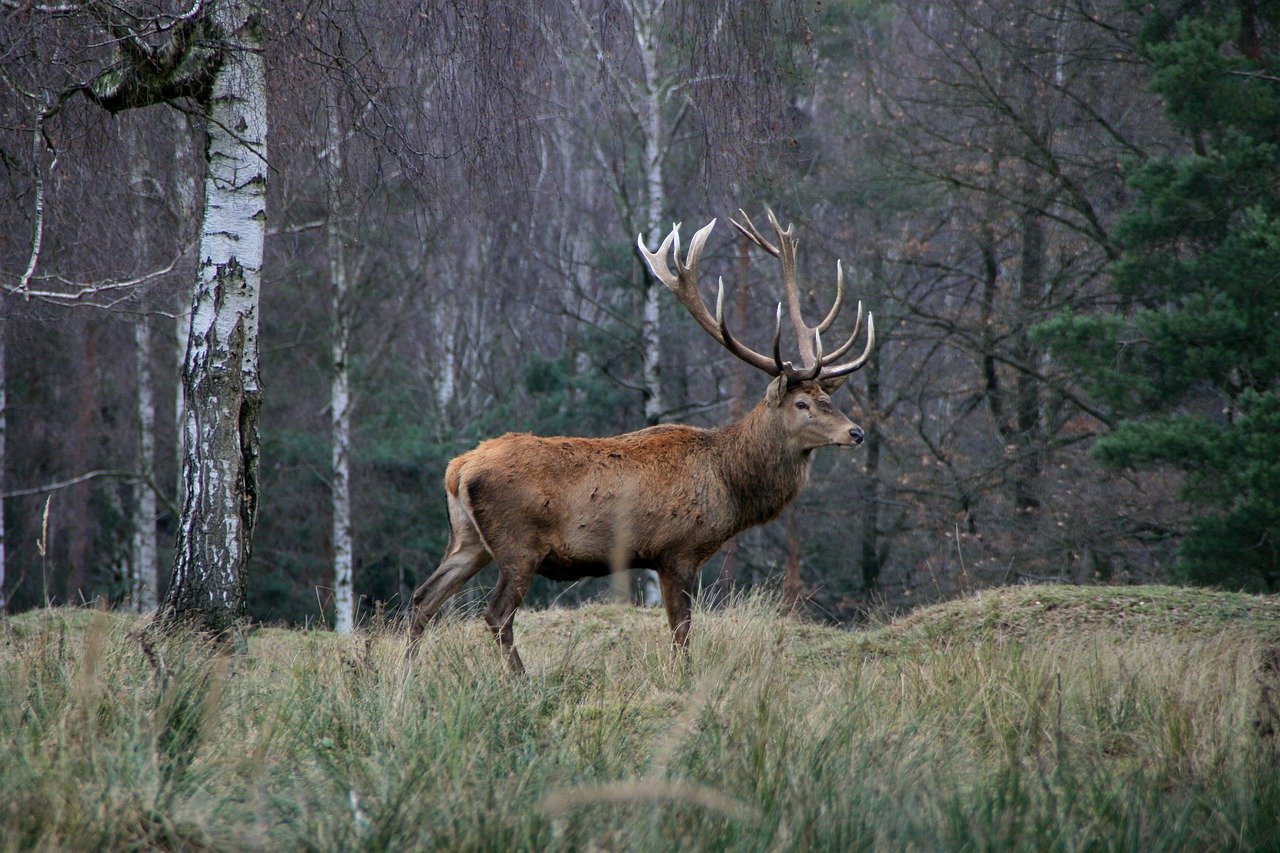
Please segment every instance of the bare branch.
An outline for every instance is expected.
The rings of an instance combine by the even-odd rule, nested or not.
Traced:
[[[43,135],[43,125],[44,117],[42,113],[33,132],[33,152],[35,165],[34,180],[34,190],[35,194],[34,205],[36,219],[33,231],[32,244],[27,265],[20,279],[16,290],[26,298],[30,298],[29,286],[38,264],[43,241],[44,219],[44,184],[40,165],[41,155],[41,147],[40,142]]]
[[[0,0],[0,6],[11,10],[10,17],[19,13],[28,11],[60,17],[68,17],[83,14],[85,10],[82,4],[76,3],[54,4],[37,4],[28,0],[28,2],[18,2],[18,0]]]
[[[110,469],[97,469],[66,480],[58,481],[31,488],[21,489],[3,493],[0,497],[4,499],[50,493],[101,477],[118,477],[126,479],[136,479],[137,475],[133,472]]]
[[[46,290],[30,290],[28,277],[16,287],[3,286],[3,290],[20,295],[27,299],[34,298],[58,304],[76,303],[101,294],[130,289],[147,283],[170,273],[175,269],[191,246],[186,246],[167,265],[130,279],[108,280],[90,283],[75,282],[57,275],[51,278],[76,289],[68,291]]]

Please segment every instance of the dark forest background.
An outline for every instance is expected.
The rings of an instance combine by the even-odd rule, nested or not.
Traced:
[[[709,339],[665,292],[656,340],[642,322],[647,281],[633,245],[683,220],[684,235],[719,216],[701,267],[705,283],[723,276],[732,293],[731,322],[756,349],[766,346],[779,286],[776,268],[724,227],[738,208],[796,223],[809,316],[827,310],[840,257],[851,293],[877,315],[877,355],[836,398],[869,433],[860,450],[819,452],[809,486],[782,520],[739,536],[730,567],[739,587],[783,586],[813,617],[845,622],[994,585],[1048,580],[1116,584],[1174,580],[1276,592],[1280,575],[1280,4],[1255,0],[1138,3],[1125,0],[749,3],[566,0],[540,3],[267,3],[269,222],[262,302],[262,504],[246,586],[254,619],[299,623],[331,620],[334,561],[330,514],[334,322],[348,322],[355,589],[364,612],[398,608],[437,562],[447,536],[441,480],[448,458],[502,431],[602,436],[667,421],[716,426],[757,400],[766,386]],[[77,18],[77,4],[0,4],[0,319],[3,323],[3,589],[9,610],[121,596],[137,560],[142,494],[157,496],[160,577],[171,564],[179,450],[175,441],[179,348],[194,273],[203,130],[181,103],[112,113],[75,93],[38,129],[37,119],[60,95],[109,66],[115,46]],[[608,588],[538,582],[532,601],[574,603]],[[188,4],[139,3],[118,8],[160,20]],[[151,405],[156,465],[140,463],[146,407]],[[643,374],[645,351],[657,346],[657,386]],[[703,573],[708,587],[726,570],[718,555]],[[493,581],[490,567],[466,594],[478,598]],[[351,288],[333,299],[335,262]]]

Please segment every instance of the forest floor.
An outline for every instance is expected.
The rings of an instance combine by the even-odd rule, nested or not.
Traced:
[[[851,632],[794,621],[761,597],[696,614],[692,658],[673,661],[662,612],[612,605],[518,613],[516,634],[530,677],[507,676],[485,628],[476,619],[449,620],[429,630],[415,656],[398,631],[375,627],[346,638],[321,631],[258,629],[244,654],[222,657],[190,638],[169,638],[145,653],[136,616],[82,609],[24,613],[0,624],[0,848],[444,849],[1099,849],[1280,848],[1280,598],[1165,587],[1012,587],[920,610],[875,629]]]

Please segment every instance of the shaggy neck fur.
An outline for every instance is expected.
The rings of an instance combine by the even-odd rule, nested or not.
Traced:
[[[772,520],[794,499],[807,480],[811,461],[811,449],[803,449],[796,446],[766,402],[762,401],[740,420],[717,431],[720,473],[739,509],[739,530]]]

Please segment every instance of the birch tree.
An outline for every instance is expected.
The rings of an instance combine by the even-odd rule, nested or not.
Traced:
[[[128,606],[138,612],[149,613],[157,607],[158,569],[156,470],[156,414],[154,373],[152,368],[153,342],[149,316],[150,298],[145,295],[140,298],[141,308],[133,323],[134,361],[135,372],[138,475],[133,483],[133,525],[126,581],[125,599]],[[135,247],[143,254],[153,239],[150,212],[143,200],[153,164],[145,154],[145,142],[142,132],[130,134],[129,141],[134,149],[129,170]]]
[[[80,95],[112,113],[178,101],[194,103],[203,114],[207,140],[203,221],[183,377],[185,402],[183,478],[184,489],[172,581],[161,611],[164,621],[186,621],[219,635],[232,628],[244,613],[243,568],[249,556],[258,500],[258,416],[262,392],[258,375],[258,299],[265,232],[266,151],[266,103],[261,11],[250,0],[198,0],[179,13],[127,9],[115,3],[89,2],[74,6],[19,6],[14,13],[86,20],[107,34],[112,56],[90,79],[73,83],[47,99],[36,121],[36,139],[50,140],[46,128],[71,98]],[[32,261],[20,285],[28,296],[32,270],[38,259],[44,211],[38,209]],[[37,183],[37,208],[42,199]]]
[[[213,6],[208,21],[222,39],[223,53],[204,106],[207,134],[204,218],[184,371],[185,422],[184,490],[173,575],[162,610],[166,621],[186,620],[214,632],[225,632],[244,616],[244,568],[250,556],[258,503],[259,415],[262,394],[258,369],[258,307],[266,221],[266,86],[261,26],[252,3],[230,0]]]
[[[137,398],[139,477],[134,486],[135,499],[134,528],[130,568],[129,603],[139,612],[150,612],[157,607],[158,574],[157,511],[155,464],[156,460],[155,437],[156,422],[155,389],[152,367],[152,337],[148,319],[145,314],[134,323],[134,334],[137,386]]]
[[[337,90],[331,81],[326,81],[326,147],[322,155],[326,163],[326,193],[328,204],[326,236],[333,319],[330,395],[332,480],[332,536],[335,608],[335,631],[340,634],[350,634],[354,624],[353,570],[354,552],[351,514],[350,465],[351,430],[351,401],[349,367],[353,301],[350,286],[340,216],[342,207],[343,141]]]
[[[612,93],[625,107],[639,140],[641,172],[638,217],[626,223],[629,231],[639,225],[649,246],[659,243],[667,233],[666,162],[672,146],[671,127],[679,122],[669,120],[677,78],[663,70],[663,13],[666,0],[628,0],[624,4],[629,26],[620,26],[616,33],[604,32],[581,0],[572,0],[577,23],[586,34]],[[661,373],[661,328],[662,286],[641,272],[637,263],[640,287],[641,315],[640,339],[645,420],[650,426],[659,423],[667,413]],[[618,38],[621,50],[635,53],[638,59],[632,70],[618,62],[606,45],[609,38]],[[617,195],[626,196],[629,192],[622,186],[614,188]]]
[[[641,61],[641,74],[632,89],[630,101],[642,132],[643,152],[646,245],[658,244],[664,236],[665,196],[664,162],[668,146],[663,113],[671,94],[670,85],[659,78],[658,16],[664,0],[635,0],[630,5],[633,29]],[[658,424],[665,410],[660,370],[661,352],[661,287],[652,277],[643,276],[643,315],[641,331],[646,422]]]

